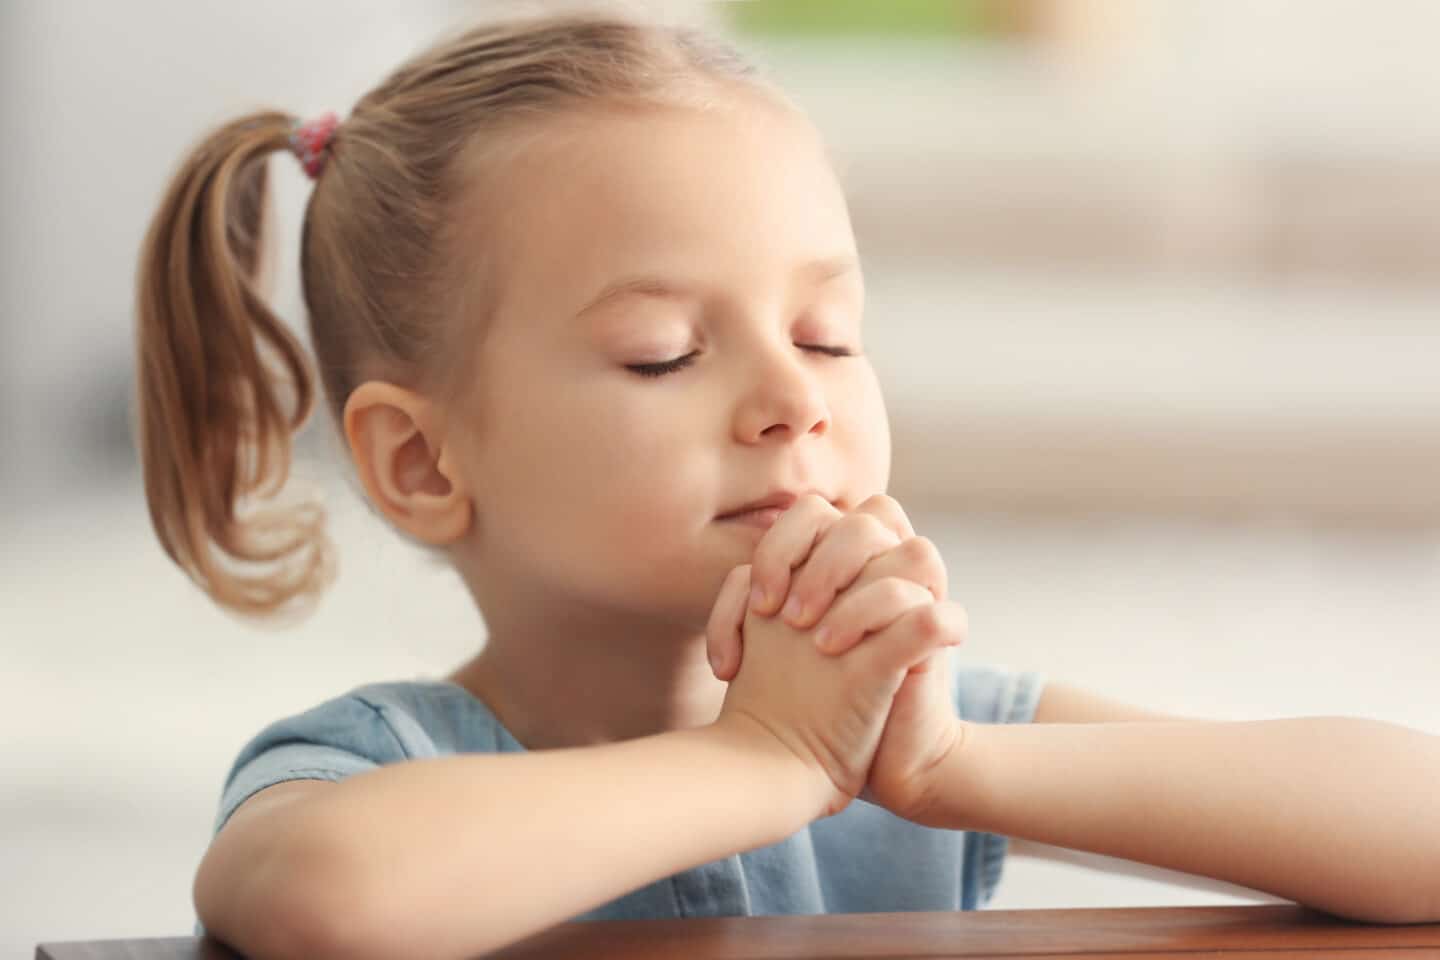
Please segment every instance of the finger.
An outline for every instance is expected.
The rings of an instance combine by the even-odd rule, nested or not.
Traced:
[[[742,631],[751,576],[751,564],[733,568],[723,583],[711,612],[706,628],[707,652],[712,669],[718,679],[729,682],[738,670],[743,654],[743,635]]]
[[[916,536],[869,560],[862,571],[854,578],[849,590],[886,577],[898,577],[916,582],[928,588],[937,602],[947,600],[948,573],[939,550],[929,538]]]
[[[963,608],[958,604],[946,602],[922,604],[912,607],[884,628],[868,636],[845,660],[856,660],[859,669],[866,671],[905,671],[923,672],[929,667],[913,670],[926,663],[937,650],[962,644],[968,629],[968,618]]]
[[[948,644],[930,652],[928,656],[917,665],[910,668],[908,672],[912,674],[919,674],[927,672],[939,665],[947,664],[948,650],[958,644]]]
[[[848,591],[837,601],[814,632],[814,643],[824,653],[835,653],[844,643],[846,650],[867,633],[882,630],[914,606],[933,604],[933,598],[923,586],[902,578],[886,578]]]
[[[829,655],[842,655],[864,639],[865,634],[877,631],[915,606],[932,605],[954,608],[944,611],[948,627],[960,629],[955,643],[963,641],[968,625],[964,608],[950,601],[936,602],[928,589],[906,578],[885,578],[865,585],[853,587],[838,601],[815,629],[816,647]],[[879,624],[879,618],[888,611],[891,615],[884,625]],[[899,584],[904,584],[904,590],[900,591]]]
[[[801,497],[776,520],[757,545],[752,561],[750,608],[767,616],[778,610],[789,589],[792,569],[804,563],[817,539],[843,515],[819,494],[808,494]]]
[[[842,517],[831,526],[812,550],[808,559],[793,575],[782,617],[794,628],[806,628],[817,622],[829,608],[836,595],[850,586],[873,559],[900,545],[897,536],[872,515],[853,513]]]
[[[915,536],[915,532],[906,514],[895,499],[885,494],[876,494],[869,497],[850,512],[873,516],[885,526],[893,531],[900,542]]]

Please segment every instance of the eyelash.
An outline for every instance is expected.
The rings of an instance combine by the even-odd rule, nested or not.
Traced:
[[[694,351],[688,354],[668,361],[646,364],[627,365],[627,369],[646,377],[660,377],[683,369],[692,363],[698,352]],[[831,357],[848,357],[855,355],[850,348],[805,344],[798,344],[803,349],[818,352]]]

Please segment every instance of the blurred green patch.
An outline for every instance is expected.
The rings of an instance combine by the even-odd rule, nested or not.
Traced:
[[[1011,26],[1005,0],[737,0],[722,5],[738,30],[753,35],[797,37],[933,37],[981,38],[1008,33]]]

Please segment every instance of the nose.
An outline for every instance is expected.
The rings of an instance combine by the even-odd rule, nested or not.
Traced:
[[[817,374],[806,366],[806,357],[787,344],[787,348],[757,352],[750,364],[752,378],[737,410],[735,424],[736,437],[740,442],[753,444],[771,440],[789,440],[810,434],[822,435],[829,430],[831,416],[825,392]]]

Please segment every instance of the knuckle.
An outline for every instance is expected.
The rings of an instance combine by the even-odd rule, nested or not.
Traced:
[[[907,556],[912,557],[917,566],[937,573],[943,576],[946,570],[944,560],[938,548],[932,540],[927,537],[917,535],[906,542]]]
[[[947,645],[959,645],[965,641],[968,631],[968,618],[964,608],[955,603],[943,602],[933,604],[921,611],[917,611],[917,624],[923,619],[933,620],[933,632],[926,635],[928,640],[944,640]]]
[[[939,562],[940,556],[938,549],[931,539],[920,534],[907,539],[902,545],[903,552],[907,559],[928,562]]]
[[[929,538],[917,535],[906,540],[900,547],[901,561],[907,569],[912,570],[939,599],[944,599],[940,594],[947,579],[947,573],[943,558],[935,544]]]
[[[909,586],[910,582],[898,577],[887,577],[880,583],[881,598],[887,605],[896,606],[903,604],[910,596]]]
[[[896,533],[878,517],[872,514],[852,514],[855,524],[862,529],[864,538],[867,542],[893,544],[898,540]]]
[[[917,609],[914,614],[913,621],[915,632],[924,639],[931,640],[938,638],[944,633],[945,625],[943,620],[935,605],[929,605]]]
[[[899,535],[904,535],[901,531],[909,527],[908,517],[898,501],[887,494],[874,494],[863,503],[861,509],[874,515],[881,520],[884,525],[891,529]]]
[[[899,505],[897,501],[886,493],[877,493],[868,497],[861,503],[860,508],[870,510],[872,509],[890,511],[899,509]]]
[[[963,640],[968,636],[969,624],[968,611],[958,603],[946,603],[944,606],[947,612],[952,633],[959,639]]]

